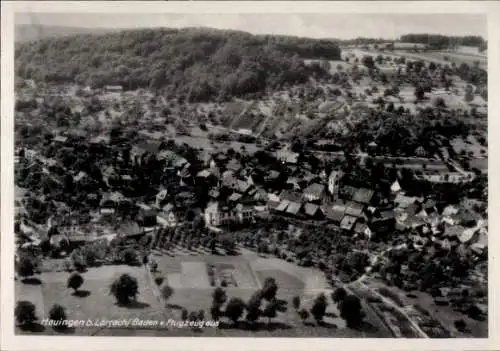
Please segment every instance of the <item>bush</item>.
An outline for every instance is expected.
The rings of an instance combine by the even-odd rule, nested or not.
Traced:
[[[155,279],[155,283],[157,286],[161,286],[164,280],[164,277],[156,277]]]
[[[28,301],[19,301],[16,305],[14,313],[17,324],[21,326],[28,326],[32,324],[37,321],[36,310],[35,305]]]
[[[51,320],[59,322],[59,323],[54,326],[54,329],[63,329],[67,327],[65,323],[66,319],[67,319],[65,309],[60,305],[57,304],[53,305],[49,312],[49,317]]]

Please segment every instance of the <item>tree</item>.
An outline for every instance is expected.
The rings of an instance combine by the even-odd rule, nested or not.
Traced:
[[[314,318],[318,324],[321,323],[326,312],[326,309],[328,305],[327,299],[324,293],[322,293],[318,295],[314,301],[313,305],[310,310],[311,314]]]
[[[162,289],[161,291],[163,299],[166,301],[168,301],[174,293],[174,289],[168,285],[165,285]]]
[[[212,294],[213,302],[214,303],[221,305],[225,303],[227,299],[227,295],[225,290],[219,287],[217,287]]]
[[[214,321],[218,321],[223,314],[221,310],[221,305],[219,304],[213,303],[211,307],[210,312],[211,316]]]
[[[300,318],[302,319],[303,323],[305,323],[309,316],[309,312],[304,308],[298,311],[298,313]]]
[[[17,302],[14,313],[16,320],[17,324],[22,327],[28,327],[34,324],[38,319],[36,315],[36,309],[34,304],[28,301],[22,301]]]
[[[226,307],[225,314],[235,325],[241,317],[242,316],[245,309],[245,305],[244,301],[239,298],[234,298],[230,299]]]
[[[201,308],[198,312],[198,319],[199,321],[203,321],[205,318],[205,311],[202,309]]]
[[[122,274],[119,278],[112,283],[110,287],[110,292],[117,300],[120,305],[126,305],[130,303],[130,299],[135,299],[138,292],[138,286],[137,279],[133,277],[128,274]]]
[[[72,289],[76,292],[83,284],[84,280],[82,276],[78,273],[74,273],[68,278],[67,283],[67,288],[71,288]]]
[[[261,306],[263,298],[262,291],[256,291],[250,298],[246,305],[247,312],[246,319],[247,321],[252,323],[256,322],[259,318],[261,314]]]
[[[301,301],[300,296],[294,296],[292,300],[292,303],[296,311],[297,310],[300,308]]]
[[[434,106],[437,108],[445,108],[446,106],[446,104],[443,98],[441,97],[437,97],[434,101]]]
[[[20,260],[17,271],[19,276],[24,279],[30,276],[34,275],[35,266],[33,262],[30,258],[26,257],[24,257]]]
[[[187,310],[188,309],[183,308],[181,312],[181,319],[184,321],[188,320],[189,314]]]
[[[423,100],[425,95],[425,91],[424,91],[423,87],[419,86],[415,88],[415,90],[414,94],[418,101]]]
[[[359,298],[353,295],[347,295],[339,306],[340,314],[341,318],[343,318],[346,322],[347,326],[351,328],[359,326],[362,321],[363,316],[361,304]]]
[[[372,56],[368,55],[364,55],[362,59],[362,64],[368,68],[371,69],[373,69],[375,65],[375,63]]]
[[[261,293],[262,298],[268,301],[270,301],[274,299],[276,295],[278,288],[275,278],[269,277],[265,279],[262,290],[262,295]]]
[[[64,329],[68,326],[65,323],[65,322],[67,318],[65,310],[65,308],[58,304],[54,304],[50,310],[49,313],[49,318],[54,321],[56,321],[56,324],[54,325],[54,329]]]
[[[334,303],[338,303],[337,304],[342,302],[347,294],[346,290],[344,288],[340,287],[339,287],[332,293],[331,298]]]

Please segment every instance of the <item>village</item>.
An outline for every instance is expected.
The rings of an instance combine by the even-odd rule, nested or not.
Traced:
[[[357,50],[347,49],[343,61],[330,63],[333,79],[320,79],[264,97],[260,101],[207,104],[169,99],[144,89],[130,91],[119,85],[99,89],[76,85],[52,86],[26,79],[16,89],[15,207],[16,263],[20,269],[19,279],[40,275],[43,287],[45,275],[75,271],[98,277],[100,269],[146,266],[153,296],[163,303],[162,289],[164,279],[182,306],[194,304],[200,311],[211,307],[201,295],[210,295],[209,288],[240,289],[244,300],[270,276],[282,290],[294,297],[304,290],[316,302],[321,294],[345,291],[361,299],[363,312],[373,325],[379,323],[389,337],[413,337],[484,336],[482,327],[487,315],[488,198],[487,193],[487,148],[484,131],[485,104],[480,87],[470,92],[468,86],[447,68],[415,60],[392,64],[397,59],[356,57]],[[452,118],[458,110],[467,126],[478,123],[470,132],[458,132],[450,142],[440,135],[423,145],[414,139],[406,144],[390,133],[377,139],[361,134],[348,142],[341,130],[384,113],[410,118],[432,109]],[[426,68],[433,72],[429,90],[404,93]],[[322,284],[289,283],[302,277],[317,275]],[[444,74],[454,79],[455,94],[441,86],[449,84]],[[182,291],[201,303],[182,301]],[[397,81],[402,92],[389,91]],[[50,299],[51,290],[42,293],[42,300]],[[28,289],[30,284],[18,284],[15,289]],[[187,313],[181,308],[168,313]],[[331,317],[339,326],[341,318]],[[372,72],[371,64],[380,68]]]

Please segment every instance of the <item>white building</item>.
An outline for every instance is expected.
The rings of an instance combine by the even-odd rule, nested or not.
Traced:
[[[341,171],[335,171],[335,170],[330,173],[330,175],[328,179],[328,190],[330,194],[333,198],[333,200],[337,200],[339,191],[340,185],[340,179],[342,178],[342,174]]]
[[[239,223],[240,224],[253,222],[255,213],[255,210],[251,207],[244,206],[240,204],[236,205],[235,207],[231,207],[226,205],[222,205],[217,202],[210,202],[204,212],[204,218],[207,226],[216,226],[214,227],[225,225],[235,224]]]

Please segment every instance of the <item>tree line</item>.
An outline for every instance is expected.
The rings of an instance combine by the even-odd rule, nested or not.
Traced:
[[[432,47],[439,48],[445,48],[451,46],[455,46],[459,45],[470,46],[481,48],[486,47],[487,43],[485,39],[480,36],[449,36],[433,34],[407,34],[400,37],[400,42],[427,44]]]

